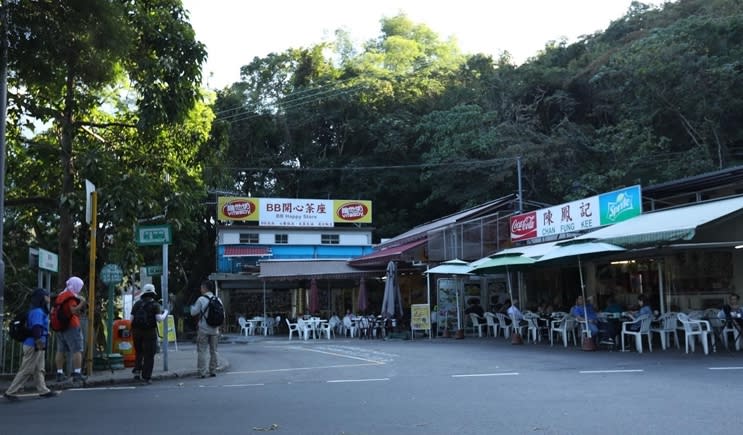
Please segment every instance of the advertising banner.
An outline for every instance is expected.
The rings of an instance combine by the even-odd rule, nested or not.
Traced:
[[[235,221],[258,222],[259,226],[304,227],[332,227],[337,223],[372,223],[372,201],[352,200],[291,199],[285,198],[219,197],[217,203],[217,213],[219,221]]]
[[[527,240],[538,237],[550,236],[592,229],[620,222],[642,214],[641,188],[638,184],[630,187],[522,214],[510,217],[511,238],[513,242]]]
[[[429,304],[411,304],[411,331],[422,330],[428,330],[431,328],[430,313],[430,308]]]

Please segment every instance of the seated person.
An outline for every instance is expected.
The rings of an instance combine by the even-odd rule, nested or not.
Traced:
[[[615,339],[619,334],[621,330],[621,323],[618,317],[610,317],[603,320],[599,319],[600,329],[604,334],[602,341],[605,344],[613,344]],[[607,306],[604,311],[605,313],[609,313],[617,315],[623,311],[621,305],[616,302],[614,298],[610,296],[607,302]]]
[[[522,326],[527,324],[522,313],[518,307],[518,300],[514,300],[513,302],[507,310],[507,314],[509,319],[516,325]]]
[[[607,306],[604,311],[604,312],[611,313],[620,314],[624,311],[623,310],[622,306],[615,300],[613,296],[610,296],[607,301]]]
[[[484,310],[480,304],[479,298],[470,298],[468,301],[469,306],[466,308],[464,313],[467,315],[473,313],[482,318],[484,318]]]
[[[726,320],[726,327],[731,326],[736,326],[739,331],[743,325],[743,308],[739,304],[739,298],[737,294],[733,293],[728,296],[728,304],[724,304],[718,315],[718,318]]]
[[[588,303],[584,303],[583,295],[579,295],[576,299],[575,304],[570,310],[570,314],[576,318],[584,328],[587,326],[590,332],[592,337],[597,337],[599,328],[598,327],[598,317],[594,309],[592,302],[592,297],[587,298]]]
[[[653,313],[652,309],[649,304],[646,304],[646,297],[642,294],[638,296],[638,303],[639,309],[635,311],[630,312],[634,320],[641,316],[646,314],[653,319]],[[629,329],[633,331],[639,331],[641,326],[640,322],[630,325]]]

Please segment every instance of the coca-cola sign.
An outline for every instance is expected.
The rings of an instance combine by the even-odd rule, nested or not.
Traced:
[[[511,241],[518,241],[531,239],[537,237],[537,227],[536,212],[534,211],[528,213],[510,217]]]

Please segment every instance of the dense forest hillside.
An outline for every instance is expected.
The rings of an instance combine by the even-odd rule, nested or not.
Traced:
[[[242,68],[242,80],[220,93],[216,106],[216,126],[228,139],[227,166],[219,173],[232,175],[222,187],[257,196],[357,198],[374,200],[379,237],[387,237],[444,214],[517,191],[515,159],[521,156],[526,199],[551,203],[638,183],[646,185],[738,164],[743,160],[743,138],[739,128],[743,99],[741,81],[743,6],[734,0],[683,0],[658,9],[637,2],[603,32],[586,36],[576,43],[549,42],[541,53],[518,67],[505,55],[497,60],[480,54],[462,54],[456,46],[443,41],[424,24],[413,23],[403,15],[382,19],[380,36],[355,50],[341,32],[336,43],[290,50],[255,59]]]

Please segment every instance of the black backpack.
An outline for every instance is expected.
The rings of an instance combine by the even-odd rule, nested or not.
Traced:
[[[151,308],[154,301],[138,301],[133,308],[132,313],[132,327],[139,329],[154,329],[157,325],[156,319],[152,312]]]
[[[206,321],[207,325],[214,327],[221,326],[224,322],[225,316],[224,308],[222,302],[215,296],[208,298],[209,302],[205,311],[206,315]]]
[[[18,311],[15,315],[11,321],[9,327],[9,336],[18,342],[22,342],[33,335],[27,325],[28,311]]]

